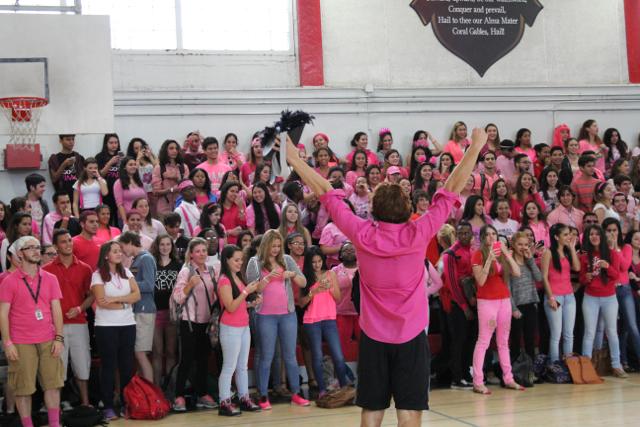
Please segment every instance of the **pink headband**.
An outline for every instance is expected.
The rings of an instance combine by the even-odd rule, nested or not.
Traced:
[[[379,131],[379,136],[381,136],[385,134],[391,134],[391,133],[390,129],[385,127],[386,128],[381,128]]]

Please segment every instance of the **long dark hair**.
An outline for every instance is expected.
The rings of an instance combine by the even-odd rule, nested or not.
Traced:
[[[548,189],[549,191],[548,176],[551,172],[556,173],[558,180],[556,184],[556,190],[558,190],[560,186],[560,179],[558,171],[557,171],[551,167],[546,167],[542,172],[540,178],[540,190],[543,194],[544,199],[549,200]]]
[[[503,178],[499,178],[493,183],[491,188],[490,199],[493,203],[500,198],[504,198],[508,200],[510,200],[512,196],[509,185],[507,183]],[[498,195],[497,191],[498,183],[502,183],[505,185],[507,193],[503,196]]]
[[[94,164],[98,165],[98,161],[93,157],[87,157],[84,162],[84,166],[80,173],[78,177],[78,181],[80,185],[85,183],[89,177],[88,178],[87,167],[90,164]],[[80,187],[78,187],[78,192],[81,192]]]
[[[252,184],[254,185],[261,181],[260,180],[260,176],[264,168],[268,167],[270,171],[270,175],[269,182],[271,179],[271,175],[273,174],[273,170],[271,166],[269,164],[265,163],[260,163],[262,164],[257,165],[254,175],[254,179]]]
[[[522,128],[518,130],[516,135],[515,144],[516,147],[521,147],[522,140],[521,142],[521,140],[525,133],[528,132],[531,134],[531,132],[529,129],[525,128]]]
[[[430,167],[432,171],[432,175],[433,173],[434,165],[426,162],[419,165],[415,172],[415,176],[413,177],[413,181],[412,183],[414,187],[414,189],[423,189],[425,184],[425,182],[421,175],[421,172],[424,167]],[[433,181],[433,174],[431,180],[429,181]]]
[[[135,159],[137,158],[137,154],[135,153],[134,148],[136,142],[140,142],[141,144],[141,149],[148,147],[148,143],[143,139],[139,137],[135,137],[130,140],[130,141],[127,147],[127,150],[126,155]],[[149,161],[151,160],[147,158],[148,162]]]
[[[114,240],[112,240],[103,244],[100,249],[97,268],[99,272],[101,278],[105,284],[113,278],[110,271],[108,259],[108,255],[113,245],[117,245],[120,246],[120,243]],[[121,278],[125,279],[127,278],[124,266],[120,263],[116,265],[116,274]]]
[[[270,228],[277,229],[281,223],[274,203],[270,195],[269,190],[266,184],[262,182],[258,182],[254,184],[252,192],[257,188],[262,189],[265,194],[265,198],[263,202],[266,212]],[[252,202],[255,218],[255,227],[257,235],[265,232],[265,220],[261,205],[252,198]]]
[[[605,236],[607,227],[613,224],[617,227],[618,231],[617,244],[621,250],[624,243],[624,239],[622,233],[621,225],[619,221],[618,220],[614,218],[609,217],[604,219],[601,225],[602,228],[605,232]]]
[[[129,189],[131,181],[128,174],[126,170],[126,166],[129,161],[136,161],[134,157],[126,156],[120,161],[119,168],[119,177],[123,191]],[[143,185],[137,170],[133,175],[133,180],[139,187],[143,187]]]
[[[9,223],[9,218],[11,214],[10,215],[9,207],[7,204],[0,200],[0,204],[4,210],[4,216],[2,220],[0,220],[0,230],[2,231],[6,231]]]
[[[228,278],[230,282],[232,290],[232,296],[234,300],[240,295],[240,291],[236,283],[235,279],[235,275],[231,270],[229,266],[229,261],[235,253],[240,252],[242,253],[242,251],[238,246],[229,244],[224,246],[220,256],[221,267],[220,268],[220,276],[224,276]]]
[[[24,212],[20,212],[13,214],[10,220],[8,226],[6,230],[6,237],[9,243],[12,243],[19,238],[18,233],[18,227],[20,223],[24,218],[28,218],[32,220],[32,215]]]
[[[312,265],[312,261],[315,256],[321,257],[322,261],[322,267],[321,271],[327,271],[328,269],[326,262],[326,255],[321,252],[320,246],[311,246],[305,251],[303,269],[303,273],[307,281],[307,286],[300,289],[301,295],[306,296],[309,294],[311,286],[317,281],[316,275]]]
[[[560,255],[558,252],[559,246],[557,239],[564,230],[570,228],[566,225],[561,223],[557,223],[552,226],[551,227],[549,232],[551,244],[550,245],[550,249],[552,257],[552,263],[553,267],[556,271],[560,272],[562,271],[562,267]],[[569,265],[573,264],[573,261],[571,251],[564,245],[563,250],[564,255],[569,261]]]
[[[355,160],[356,155],[360,154],[364,155],[365,161],[363,168],[365,171],[368,165],[368,158],[367,154],[364,150],[360,149],[356,149],[352,152],[354,153],[352,159],[349,171],[355,171],[357,168]]]
[[[208,173],[204,170],[200,168],[195,168],[189,172],[189,179],[193,181],[193,177],[194,177],[196,173],[201,172],[204,174],[205,178],[204,187],[207,191],[207,194],[210,198],[211,194],[211,182]]]
[[[166,165],[170,163],[170,159],[168,153],[168,149],[171,144],[175,144],[178,152],[175,161],[177,167],[179,172],[179,177],[178,182],[183,181],[183,176],[186,172],[186,167],[182,153],[182,149],[177,141],[169,139],[164,141],[162,145],[158,154],[158,161],[160,168],[160,176],[162,180],[162,178],[166,169]]]
[[[110,156],[108,149],[108,141],[113,137],[117,139],[118,143],[118,147],[115,154],[122,150],[121,149],[119,136],[115,133],[106,133],[103,138],[102,148],[101,149],[100,153],[105,156]]]
[[[409,168],[409,176],[412,180],[415,175],[417,169],[420,164],[415,158],[415,153],[419,150],[423,150],[425,154],[427,162],[432,156],[431,150],[427,147],[423,146],[416,146],[412,148],[408,166]]]
[[[607,156],[607,161],[613,161],[613,153],[611,139],[614,132],[618,134],[618,142],[616,143],[616,147],[620,154],[620,158],[626,159],[628,155],[628,146],[625,141],[623,141],[618,130],[614,128],[608,128],[604,133],[603,137],[603,141],[605,145],[609,148]]]
[[[229,189],[235,186],[239,189],[237,190],[240,191],[241,187],[240,183],[236,182],[227,182],[221,187],[220,192],[220,199],[219,203],[221,208],[221,217],[223,217],[224,213],[224,205],[226,201]],[[240,197],[240,195],[237,196]]]
[[[461,220],[464,221],[470,221],[475,215],[475,207],[478,201],[483,201],[484,204],[483,197],[476,195],[471,195],[466,200]],[[481,219],[486,223],[485,215],[481,215]]]
[[[524,226],[529,226],[530,224],[531,219],[527,216],[526,212],[527,208],[530,204],[534,204],[538,210],[538,214],[536,219],[541,222],[546,224],[546,220],[545,216],[537,202],[530,200],[524,204],[522,212],[522,219],[521,224]]]
[[[611,255],[603,228],[599,225],[588,225],[583,232],[583,239],[581,248],[588,256],[589,260],[593,259],[596,253],[599,255],[599,258],[609,262],[611,261]],[[593,246],[590,241],[590,232],[595,229],[600,234],[600,243],[598,247]],[[606,269],[602,268],[600,270],[600,276],[603,282],[606,282],[607,278],[607,273]]]
[[[211,223],[209,216],[218,209],[221,209],[221,206],[216,203],[211,202],[204,205],[200,216],[199,223],[201,229],[214,228],[220,238],[224,238],[225,234],[224,230],[220,222],[215,225]]]

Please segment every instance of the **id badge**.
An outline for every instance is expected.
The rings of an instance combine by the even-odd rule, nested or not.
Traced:
[[[39,308],[35,310],[35,316],[36,320],[40,321],[44,319],[43,313],[42,312]]]

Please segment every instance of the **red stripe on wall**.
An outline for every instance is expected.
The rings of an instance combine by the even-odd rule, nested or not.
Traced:
[[[298,55],[299,62],[300,86],[324,86],[323,60],[322,35],[321,15],[320,0],[297,0]]]
[[[640,83],[640,1],[636,0],[625,0],[624,4],[626,31],[627,52],[629,76],[630,83]]]

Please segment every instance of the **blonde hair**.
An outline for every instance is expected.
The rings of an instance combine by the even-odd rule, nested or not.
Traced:
[[[457,139],[457,132],[458,128],[462,126],[467,127],[465,123],[461,121],[459,121],[455,123],[450,134],[450,135],[449,139],[454,141],[458,142],[461,140]]]
[[[456,239],[456,230],[452,225],[448,224],[444,224],[438,232],[437,237],[438,241],[442,241],[447,245],[446,249],[451,246],[452,246]]]
[[[276,240],[279,240],[281,244],[281,249],[279,253],[275,258],[277,264],[284,268],[286,268],[284,260],[284,239],[278,230],[270,229],[265,232],[262,238],[257,254],[259,260],[267,270],[271,270],[274,266],[271,265],[269,260],[271,247]]]
[[[186,267],[190,267],[191,265],[191,253],[194,249],[196,246],[201,245],[208,247],[207,241],[202,238],[197,237],[190,240],[187,249],[185,253],[185,258],[184,266]]]

